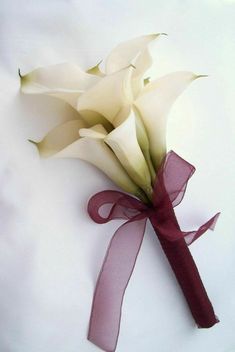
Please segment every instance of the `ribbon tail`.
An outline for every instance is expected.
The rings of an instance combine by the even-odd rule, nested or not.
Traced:
[[[115,351],[119,334],[120,326],[122,305],[124,294],[133,271],[140,248],[143,240],[146,223],[146,219],[142,219],[137,221],[130,220],[118,228],[111,240],[99,276],[94,294],[88,336],[88,340],[107,352],[111,352]]]
[[[188,246],[189,245],[193,243],[196,240],[208,230],[209,229],[213,231],[219,216],[221,214],[219,213],[218,213],[214,216],[204,224],[203,225],[199,227],[199,229],[195,231],[186,232],[182,232],[183,235]]]

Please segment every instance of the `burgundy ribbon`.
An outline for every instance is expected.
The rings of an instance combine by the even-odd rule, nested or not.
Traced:
[[[116,191],[108,190],[97,193],[88,202],[88,213],[94,221],[101,224],[114,219],[123,219],[128,220],[118,228],[111,240],[97,282],[93,300],[88,337],[91,342],[107,352],[115,351],[120,328],[121,312],[123,297],[134,267],[143,239],[147,218],[151,222],[185,297],[197,325],[202,328],[208,328],[214,325],[218,321],[204,287],[193,259],[187,246],[201,236],[206,230],[214,228],[219,212],[196,231],[182,232],[179,226],[173,208],[181,202],[184,196],[188,180],[194,172],[195,168],[172,151],[166,156],[161,166],[154,186],[153,201],[151,206],[145,204],[130,195]],[[100,214],[101,207],[108,204],[111,208],[106,218]]]

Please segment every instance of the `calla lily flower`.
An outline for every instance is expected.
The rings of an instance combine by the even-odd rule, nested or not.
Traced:
[[[26,75],[21,77],[21,86],[22,92],[32,94],[44,94],[51,95],[64,100],[78,111],[78,119],[59,125],[37,144],[41,156],[68,157],[78,158],[88,161],[99,168],[124,190],[143,198],[143,189],[146,196],[151,200],[152,187],[160,164],[166,153],[167,116],[174,102],[192,81],[200,77],[191,72],[175,72],[152,81],[148,78],[144,78],[145,73],[152,63],[148,48],[149,44],[154,40],[159,38],[161,34],[152,34],[139,37],[120,44],[111,51],[106,60],[104,73],[100,68],[100,63],[84,71],[75,65],[67,64],[60,64],[37,69]]]
[[[137,110],[134,105],[126,105],[120,110],[116,116],[113,121],[113,124],[116,128],[122,124],[128,117],[131,114],[135,116],[135,127],[133,127],[133,131],[136,131],[136,136],[140,147],[142,151],[148,165],[152,180],[154,182],[156,175],[155,171],[153,167],[150,155],[149,144],[149,142],[146,130],[142,120]]]
[[[151,156],[156,169],[158,168],[166,152],[166,139],[167,117],[171,107],[179,95],[185,90],[187,86],[197,78],[202,77],[191,72],[175,72],[160,78],[146,85],[139,96],[134,103],[141,117],[146,128],[149,139]]]
[[[124,106],[128,106],[133,100],[132,92],[131,87],[131,75],[134,69],[130,66],[112,74],[108,75],[103,78],[96,84],[85,92],[81,96],[78,100],[77,109],[82,116],[83,110],[87,111],[94,111],[105,117],[110,123],[114,124],[114,119]]]
[[[111,51],[106,60],[105,69],[106,74],[111,74],[120,70],[126,67],[131,64],[133,64],[135,68],[132,74],[132,88],[134,96],[137,96],[141,89],[143,85],[143,76],[146,71],[152,64],[152,59],[150,55],[148,50],[148,46],[151,42],[159,37],[165,33],[156,33],[158,34],[153,34],[141,36],[119,44]]]
[[[105,141],[111,148],[129,175],[134,181],[138,185],[145,190],[146,194],[151,198],[152,189],[151,184],[151,178],[149,169],[143,154],[137,140],[136,131],[136,125],[135,118],[134,114],[130,114],[128,118],[120,125],[112,131],[105,137]]]
[[[144,192],[134,183],[120,163],[112,151],[105,143],[103,140],[104,139],[96,138],[83,137],[74,142],[68,146],[58,153],[53,156],[59,158],[78,158],[85,161],[89,162],[95,166],[103,172],[116,184],[125,191],[133,194],[139,197],[144,197]]]
[[[81,137],[87,137],[95,139],[103,139],[106,144],[109,145],[122,165],[129,175],[133,181],[143,189],[150,198],[152,193],[151,180],[150,172],[147,164],[138,142],[136,134],[136,127],[135,116],[132,112],[127,119],[119,126],[111,131],[109,134],[102,125],[97,125],[91,128],[82,128],[78,131]]]
[[[42,157],[67,158],[78,158],[94,165],[108,176],[114,183],[127,192],[135,195],[145,201],[146,201],[146,197],[143,191],[134,183],[120,163],[110,148],[105,144],[103,136],[107,133],[101,125],[94,126],[91,130],[95,133],[80,139],[79,131],[89,130],[82,127],[86,126],[83,121],[73,120],[60,125],[51,131],[39,142],[33,142],[37,147],[39,152]],[[102,138],[99,137],[103,133]]]
[[[79,137],[79,129],[83,128],[87,126],[85,122],[81,120],[71,120],[56,127],[52,130],[39,142],[29,141],[36,145],[41,156],[44,157],[49,157],[54,155],[62,150],[70,144],[77,140]]]
[[[148,56],[148,63],[146,60],[146,53],[148,44],[162,34],[158,33],[157,34],[153,34],[141,36],[121,43],[114,48],[107,57],[105,65],[105,73],[110,74],[114,73],[128,66],[132,63],[135,64],[136,70],[135,75],[139,75],[141,73],[145,72],[151,65],[152,61],[150,56]],[[135,60],[135,62],[132,62],[137,56],[139,60]]]
[[[28,74],[22,76],[20,73],[21,79],[21,89],[23,93],[30,94],[40,94],[51,95],[61,99],[67,102],[74,107],[76,107],[78,97],[85,91],[98,82],[100,78],[95,75],[87,73],[80,69],[77,65],[65,63],[53,65],[36,69]]]

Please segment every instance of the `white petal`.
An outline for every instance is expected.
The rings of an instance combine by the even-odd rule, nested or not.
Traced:
[[[99,124],[89,128],[81,128],[79,131],[80,138],[81,137],[86,137],[98,139],[104,139],[105,137],[108,133],[105,129],[101,124]]]
[[[105,117],[109,121],[112,123],[115,117],[122,108],[124,106],[129,104],[133,99],[131,88],[131,74],[133,70],[133,67],[129,67],[122,70],[111,75],[106,76],[100,79],[98,83],[81,95],[78,101],[77,109],[81,114],[85,110],[94,111]]]
[[[121,43],[113,49],[109,55],[106,60],[106,74],[110,74],[118,71],[126,67],[132,63],[135,67],[132,76],[132,87],[135,98],[143,87],[143,75],[146,71],[152,64],[152,59],[149,53],[148,48],[148,44],[164,33],[159,33],[157,34],[152,34],[138,37],[125,42]]]
[[[54,156],[57,158],[78,158],[88,162],[92,164],[98,168],[102,171],[115,183],[125,191],[134,194],[139,197],[141,194],[141,192],[137,186],[130,178],[114,154],[109,147],[105,144],[103,140],[90,138],[84,137],[86,138],[81,138],[73,143]]]
[[[79,114],[82,118],[88,125],[88,126],[92,126],[91,127],[97,124],[102,124],[105,128],[107,131],[111,131],[113,128],[112,124],[102,115],[99,113],[95,111],[87,110],[81,110],[83,111],[79,111]]]
[[[131,113],[135,116],[136,134],[139,146],[140,146],[149,168],[151,176],[153,183],[155,180],[156,174],[153,166],[152,163],[150,155],[149,144],[147,133],[145,127],[141,118],[139,115],[138,111],[133,105],[131,106],[126,106],[122,108],[115,118],[113,122],[114,127],[118,127],[120,125],[128,118]]]
[[[146,52],[147,45],[153,40],[157,38],[160,34],[152,34],[138,37],[121,43],[114,48],[109,55],[106,60],[106,74],[110,74],[118,71],[126,67],[131,64],[135,59],[135,63],[136,71],[133,73],[138,76],[140,71],[143,72],[149,67],[149,62],[148,64],[149,57],[147,58],[148,54]],[[136,60],[137,55],[138,59]]]
[[[150,153],[150,148],[149,141],[146,129],[139,113],[135,108],[133,105],[133,109],[135,113],[136,131],[137,139],[146,161],[150,172],[152,183],[154,184],[156,176],[156,173],[154,168],[153,165]]]
[[[115,128],[122,124],[129,116],[131,112],[132,105],[128,104],[129,105],[124,105],[118,112],[114,119],[113,118],[112,124]]]
[[[134,97],[137,97],[139,93],[140,93],[144,86],[144,83],[143,76],[146,71],[152,64],[152,59],[147,48],[144,51],[139,54],[133,62],[133,64],[136,68],[137,69],[133,71],[132,80],[132,89]]]
[[[134,181],[137,184],[149,195],[151,194],[151,180],[150,175],[147,164],[144,157],[137,140],[136,133],[135,117],[133,112],[123,123],[106,136],[105,141],[112,149],[123,166],[129,175]]]
[[[142,118],[148,134],[150,145],[150,150],[154,165],[157,169],[166,151],[166,139],[167,115],[172,105],[177,98],[192,81],[201,76],[198,76],[190,72],[174,72],[174,73],[167,75],[147,84],[140,95],[135,102],[135,104]]]
[[[79,129],[87,126],[83,120],[72,120],[62,124],[56,127],[47,134],[40,143],[32,142],[37,145],[40,155],[44,157],[48,157],[52,155],[57,153],[72,143],[79,138]]]
[[[76,106],[78,96],[84,91],[88,89],[93,85],[99,81],[99,77],[85,72],[80,69],[77,65],[64,63],[55,65],[38,68],[24,76],[21,76],[21,88],[22,92],[29,94],[43,94],[52,95],[64,100],[73,106]]]

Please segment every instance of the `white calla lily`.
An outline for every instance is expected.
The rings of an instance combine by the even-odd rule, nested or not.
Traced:
[[[96,84],[91,88],[82,94],[78,101],[77,109],[82,116],[84,111],[93,111],[98,113],[106,118],[109,122],[113,123],[114,119],[121,109],[132,102],[133,98],[131,87],[131,75],[134,68],[130,66],[120,71],[115,73],[104,77]]]
[[[131,178],[141,187],[148,191],[150,196],[152,191],[151,188],[151,182],[149,173],[148,168],[148,162],[147,165],[144,156],[137,140],[136,124],[136,120],[133,110],[127,119],[110,133],[107,132],[102,125],[96,125],[90,128],[81,128],[79,131],[79,135],[82,137],[87,137],[95,139],[101,139],[105,141],[111,148]],[[155,177],[155,172],[152,180],[154,181]],[[142,134],[141,136],[142,140],[143,138]],[[142,128],[142,124],[140,127]]]
[[[99,63],[85,72],[75,65],[67,64],[60,64],[37,69],[26,75],[21,77],[21,88],[24,93],[52,95],[66,101],[77,110],[79,119],[62,124],[49,132],[43,140],[36,144],[41,156],[68,157],[79,158],[87,161],[99,168],[124,190],[133,194],[145,201],[143,193],[151,200],[152,186],[155,181],[157,171],[166,152],[167,116],[173,103],[189,84],[197,78],[201,77],[189,72],[175,72],[153,81],[143,76],[152,63],[148,48],[149,44],[163,33],[142,36],[122,43],[111,51],[105,62],[105,74],[99,69]]]
[[[153,165],[150,153],[150,147],[147,132],[142,119],[134,105],[133,107],[132,106],[134,112],[135,112],[136,132],[138,142],[147,163],[151,177],[152,183],[154,184],[156,177],[156,172]]]
[[[145,201],[146,199],[144,192],[132,181],[110,148],[105,144],[103,139],[107,133],[104,128],[100,125],[95,126],[89,129],[85,128],[85,123],[80,120],[73,120],[60,125],[55,128],[46,135],[41,142],[29,141],[36,145],[41,157],[68,158],[78,158],[94,165],[102,171],[116,184],[125,191],[133,194]],[[82,131],[91,131],[91,137],[80,138],[79,132]],[[98,135],[102,133],[102,138]]]
[[[111,74],[120,70],[130,65],[130,64],[134,64],[136,68],[134,75],[138,75],[144,73],[150,66],[152,61],[150,57],[146,53],[146,49],[149,43],[157,38],[161,34],[153,34],[141,36],[121,43],[114,48],[110,53],[107,58],[105,64],[105,70],[106,74]]]
[[[88,89],[99,81],[101,77],[91,74],[87,73],[80,69],[77,65],[65,63],[43,67],[38,68],[26,75],[21,76],[21,88],[22,92],[29,94],[40,94],[51,95],[61,99],[67,102],[74,107],[76,107],[78,98],[81,93]]]
[[[135,117],[133,111],[125,121],[106,136],[104,140],[111,148],[129,175],[134,181],[137,184],[144,190],[149,197],[151,197],[152,190],[151,185],[151,177],[149,171],[148,166],[142,152],[137,140],[136,131],[136,126]]]
[[[143,122],[137,110],[134,105],[127,105],[129,106],[124,106],[119,112],[113,121],[113,124],[115,128],[116,128],[122,124],[130,115],[130,114],[134,115],[136,130],[136,132],[137,140],[145,158],[148,165],[151,176],[153,183],[155,180],[156,174],[154,169],[152,163],[150,155],[149,142],[146,130]]]
[[[114,48],[110,53],[107,58],[105,64],[105,70],[106,74],[111,74],[120,70],[126,67],[132,63],[135,67],[132,76],[132,87],[134,96],[137,96],[141,89],[143,85],[143,81],[142,79],[143,75],[146,71],[152,64],[152,59],[149,53],[148,49],[148,45],[154,40],[160,36],[165,33],[156,33],[158,34],[153,34],[141,36],[121,43]]]
[[[112,151],[104,142],[101,138],[93,138],[85,137],[79,139],[73,143],[69,145],[61,151],[53,156],[56,158],[78,158],[88,162],[95,166],[107,175],[114,183],[120,187],[125,191],[131,193],[144,200],[144,194],[138,186],[133,182]]]
[[[154,172],[149,153],[148,145],[148,141],[146,139],[145,131],[142,123],[140,119],[139,120],[140,125],[136,123],[136,116],[134,116],[134,112],[131,112],[128,118],[125,122],[120,125],[120,128],[117,128],[110,133],[108,133],[103,126],[99,124],[94,126],[90,128],[81,128],[79,131],[79,135],[82,137],[87,137],[97,139],[103,139],[111,147],[122,164],[126,170],[135,182],[137,177],[136,170],[129,166],[127,168],[127,156],[123,157],[123,154],[119,152],[116,153],[116,148],[111,146],[116,144],[120,151],[120,145],[123,145],[124,150],[127,147],[128,152],[133,151],[129,158],[133,158],[134,154],[134,161],[140,163],[144,164],[144,168],[146,171],[146,164],[143,158],[144,155],[151,174],[152,180],[154,182],[156,174]],[[139,142],[138,138],[138,134],[135,128],[139,130],[139,135],[140,139],[144,142],[145,147],[143,151]],[[131,138],[127,138],[127,133],[129,128],[132,129]],[[145,184],[146,189],[149,189],[150,184],[148,176],[147,179],[147,187]],[[114,139],[118,139],[118,143],[114,142]],[[133,179],[132,171],[135,176]],[[146,179],[144,181],[146,184]],[[122,141],[125,140],[125,143]],[[141,152],[142,149],[143,154]]]
[[[53,130],[52,130],[39,142],[29,141],[37,145],[39,152],[42,157],[48,157],[53,155],[57,153],[63,149],[68,145],[76,141],[79,137],[79,129],[83,128],[87,126],[85,122],[81,120],[72,120],[55,127]]]
[[[146,85],[139,96],[134,103],[145,125],[149,139],[150,147],[150,151],[155,168],[158,168],[162,159],[166,152],[166,139],[167,117],[169,111],[174,102],[177,98],[186,88],[190,83],[201,76],[196,75],[190,72],[174,72],[158,79]]]

